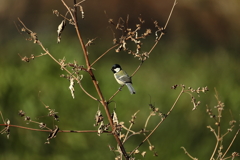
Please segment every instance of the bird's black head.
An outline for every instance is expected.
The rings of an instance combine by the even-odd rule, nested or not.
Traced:
[[[120,72],[118,71],[122,70],[121,66],[118,64],[114,64],[111,69],[113,73]]]

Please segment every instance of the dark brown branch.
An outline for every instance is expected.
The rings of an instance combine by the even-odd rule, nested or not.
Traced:
[[[70,9],[63,0],[61,0],[63,4],[67,9],[70,13],[73,19],[76,31],[80,44],[82,48],[86,64],[88,72],[92,79],[92,81],[98,94],[100,99],[100,103],[102,104],[104,108],[109,122],[112,129],[112,130],[116,130],[115,129],[111,116],[108,106],[108,104],[105,100],[99,86],[94,74],[92,71],[88,55],[85,44],[84,43],[82,37],[80,33],[79,27],[77,21],[77,14],[76,12],[72,13]],[[113,133],[114,136],[121,150],[123,155],[124,155],[125,159],[129,159],[129,158],[126,152],[124,147],[117,134]],[[74,0],[74,5],[76,5],[76,1]]]

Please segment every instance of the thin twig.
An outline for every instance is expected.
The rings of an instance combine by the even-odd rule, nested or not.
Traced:
[[[69,75],[72,75],[72,76],[79,84],[82,90],[90,97],[95,100],[97,100],[96,98],[91,95],[83,88],[79,79],[74,75],[73,76],[72,74],[66,67],[62,67],[62,69],[66,71]],[[51,54],[43,45],[39,39],[38,42],[37,42],[40,47],[42,48],[45,53],[44,54],[48,55],[51,59],[55,61],[58,65],[62,66],[60,62],[55,58],[51,55]],[[32,31],[26,27],[24,23],[18,18],[19,22],[22,24],[25,29],[32,33]],[[83,69],[86,71],[88,70]]]
[[[5,120],[4,120],[1,110],[0,113],[3,123],[6,124]]]
[[[210,160],[212,160],[216,152],[217,148],[218,148],[219,140],[217,140],[214,150],[211,156]]]
[[[84,92],[85,94],[92,98],[92,99],[97,101],[98,99],[94,97],[86,91],[83,87],[81,83],[81,81],[78,82],[80,83],[78,83],[80,87]]]
[[[125,142],[127,138],[131,128],[133,125],[133,123],[130,123],[130,125],[128,129],[124,139],[123,142],[124,143]],[[135,117],[140,110],[136,111],[138,112],[135,112],[133,116]]]
[[[45,130],[32,128],[21,126],[15,125],[11,125],[10,123],[9,127],[14,127],[28,130],[36,131],[47,132],[51,132],[51,130]],[[6,125],[4,124],[0,124],[0,126],[2,125]]]
[[[154,114],[155,113],[151,112],[146,121],[144,127],[144,131],[146,130],[148,123],[150,119]],[[147,139],[147,141],[150,147],[152,145],[149,139]],[[146,133],[145,132],[143,134],[146,138]]]
[[[108,99],[108,103],[116,96],[118,92],[122,90],[122,88],[126,85],[121,85],[123,86],[120,86],[118,90]]]
[[[123,143],[123,144],[127,142],[126,141],[132,137],[132,136],[141,134],[142,133],[143,133],[142,129],[141,131],[135,132],[130,132],[133,134],[131,134],[127,137],[126,138],[125,142],[124,140]]]
[[[86,0],[83,0],[79,2],[74,4],[74,6],[77,6],[84,2]]]
[[[111,50],[120,45],[118,44],[117,44],[113,46],[106,51],[93,62],[90,66],[91,67],[99,60]]]
[[[169,22],[174,9],[174,8],[177,4],[177,0],[175,0],[173,6],[171,10],[168,18],[166,23],[164,27],[164,29],[166,29]]]
[[[177,0],[175,0],[169,15],[164,27],[164,31],[166,29],[172,14],[175,6],[176,6],[177,2]],[[158,38],[153,46],[148,53],[150,56],[150,54],[156,46],[161,38],[164,34],[164,32],[161,32],[160,36]]]
[[[213,152],[211,156],[210,160],[212,160],[214,156],[216,153],[217,149],[219,145],[219,141],[220,142],[222,138],[221,137],[221,129],[219,124],[217,128],[218,132],[217,130],[217,136],[214,130],[214,132],[216,137],[216,141],[217,141]],[[217,121],[220,125],[221,120],[221,116],[222,118],[221,114],[221,110],[218,109],[218,121]],[[218,97],[218,94],[216,88],[215,89],[215,94],[216,92],[215,97],[216,98],[219,105],[222,105],[219,103],[221,103]]]
[[[176,104],[180,98],[181,96],[184,92],[184,87],[182,87],[182,89],[174,103],[170,109],[165,116],[166,117],[161,119],[161,120],[155,127],[141,143],[131,152],[129,156],[130,156],[144,143],[156,130],[167,117],[172,111],[173,109],[176,105]]]
[[[24,23],[19,19],[21,18],[18,18],[19,21],[28,32],[33,32],[31,30],[26,27]]]
[[[141,61],[141,62],[137,68],[132,74],[131,77],[133,77],[135,75],[142,65],[144,61]]]
[[[85,130],[81,131],[71,130],[59,130],[59,132],[66,133],[96,133],[99,131],[95,130]],[[9,125],[9,127],[14,127],[24,129],[33,131],[46,132],[52,132],[52,130],[50,129],[46,130],[31,128],[22,126],[14,125]],[[111,131],[103,131],[103,133],[111,133]],[[0,124],[1,127],[2,125],[5,126],[5,124]]]
[[[69,7],[67,5],[64,0],[61,0],[64,6],[66,7],[70,14],[73,19],[77,35],[81,46],[83,51],[86,64],[88,67],[90,66],[89,58],[87,52],[87,50],[82,38],[80,33],[79,28],[77,21],[77,14],[75,11],[73,15],[73,13]],[[73,1],[76,2],[76,0]],[[76,6],[74,7],[77,8]],[[75,5],[77,4],[73,4]],[[88,69],[89,71],[89,67]]]
[[[46,54],[52,58],[55,62],[61,66],[60,62],[51,55],[49,51],[45,48],[39,40],[38,41],[38,45],[40,45],[40,46],[43,50],[45,53],[43,54]],[[27,28],[23,22],[18,18],[19,22],[23,25],[24,28],[30,32],[33,32],[31,30]],[[64,67],[63,68],[70,76],[71,74],[71,72]],[[73,78],[78,79],[76,77]]]
[[[193,160],[198,160],[198,159],[191,156],[184,147],[180,147],[184,150],[185,154],[189,155],[187,156],[189,157]]]
[[[231,147],[236,138],[240,131],[240,129],[238,129],[231,142],[225,152],[222,156],[223,159],[224,157],[227,153]]]

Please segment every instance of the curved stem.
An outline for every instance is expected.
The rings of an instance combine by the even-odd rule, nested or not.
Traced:
[[[164,27],[164,30],[166,29],[172,14],[175,6],[176,6],[177,2],[177,0],[175,0],[169,15]],[[153,46],[148,53],[150,56],[150,54],[156,46],[157,45],[159,41],[162,37],[164,34],[164,32],[161,32],[160,36],[158,38]]]
[[[84,92],[84,93],[94,100],[98,101],[96,100],[98,99],[94,97],[86,91],[83,87],[81,83],[81,81],[79,81],[79,85],[80,87]]]
[[[132,122],[127,130],[127,132],[123,141],[123,144],[125,142],[127,138],[131,128],[133,125],[133,124]],[[135,117],[140,110],[136,111],[138,112],[135,112],[133,116]]]
[[[210,160],[212,160],[216,152],[219,142],[219,140],[217,140],[214,150],[211,156]]]
[[[135,149],[131,152],[129,156],[131,156],[135,151],[136,150],[147,140],[148,140],[148,139],[155,131],[162,123],[172,111],[173,109],[176,105],[176,104],[180,98],[181,96],[184,92],[184,88],[183,87],[180,93],[172,106],[165,116],[166,117],[161,119],[161,120],[155,127],[146,137]]]
[[[116,96],[119,91],[121,91],[121,89],[126,85],[124,85],[120,86],[120,88],[108,99],[108,103]]]
[[[99,60],[111,50],[116,47],[120,45],[118,44],[117,44],[113,46],[106,51],[93,62],[90,67],[91,67]]]
[[[141,62],[137,68],[133,73],[131,76],[132,78],[140,68],[142,65],[144,61],[141,61]]]
[[[222,157],[223,159],[231,147],[236,138],[240,131],[240,129],[238,129],[238,130],[234,136],[231,142],[223,155]]]

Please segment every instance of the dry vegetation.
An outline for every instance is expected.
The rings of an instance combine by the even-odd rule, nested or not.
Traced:
[[[61,44],[61,37],[65,29],[75,29],[82,51],[85,60],[85,64],[79,64],[77,61],[69,62],[64,58],[57,60],[38,37],[38,34],[28,28],[26,24],[19,18],[17,25],[19,31],[27,33],[28,37],[27,40],[31,41],[41,47],[43,53],[35,55],[27,56],[20,54],[21,60],[25,62],[29,62],[36,58],[44,56],[49,56],[53,61],[59,65],[61,70],[66,72],[60,76],[69,81],[69,93],[72,97],[77,99],[74,92],[77,86],[99,106],[95,116],[95,130],[65,130],[56,125],[51,129],[51,124],[47,124],[32,119],[31,116],[27,116],[27,111],[20,110],[19,114],[28,123],[35,123],[41,128],[39,129],[15,125],[10,123],[10,120],[3,120],[2,129],[1,134],[5,133],[9,138],[10,132],[10,128],[13,127],[41,132],[50,132],[45,143],[49,144],[57,135],[65,132],[70,136],[74,133],[94,133],[98,134],[100,139],[102,134],[111,134],[115,139],[116,143],[116,147],[109,145],[110,151],[114,152],[115,160],[126,159],[135,159],[136,154],[141,154],[143,158],[147,152],[152,152],[154,156],[158,156],[157,150],[153,142],[151,142],[151,137],[166,119],[171,118],[171,114],[183,94],[189,95],[189,102],[191,102],[193,107],[192,110],[196,110],[200,103],[200,94],[204,94],[208,91],[208,87],[200,87],[195,89],[184,85],[173,85],[172,90],[180,90],[179,94],[173,102],[173,104],[166,113],[162,113],[160,109],[150,102],[149,106],[150,110],[149,115],[145,120],[144,127],[140,130],[132,130],[138,115],[139,111],[135,111],[130,120],[118,121],[118,115],[116,108],[112,110],[108,107],[112,103],[118,103],[117,101],[113,101],[124,86],[122,86],[108,99],[104,98],[105,96],[98,83],[98,78],[92,70],[98,70],[94,66],[112,51],[119,52],[123,52],[131,55],[139,60],[139,65],[131,75],[132,78],[144,66],[144,62],[148,60],[164,34],[175,8],[177,3],[175,0],[171,9],[169,9],[169,15],[164,26],[160,26],[155,19],[152,24],[155,30],[143,27],[145,20],[138,16],[139,21],[133,29],[128,26],[130,20],[128,15],[125,19],[121,17],[117,20],[109,18],[108,20],[113,36],[113,46],[108,49],[97,58],[93,60],[89,58],[88,48],[93,44],[96,38],[90,39],[86,42],[82,37],[78,22],[78,18],[84,18],[85,12],[82,6],[83,1],[77,2],[74,0],[74,6],[68,6],[64,0],[60,0],[66,9],[66,13],[61,13],[57,10],[53,10],[53,14],[63,19],[57,28],[57,43]],[[229,153],[232,145],[235,141],[238,135],[240,129],[233,117],[230,121],[228,129],[222,129],[221,124],[226,122],[222,122],[222,113],[225,107],[223,102],[221,102],[216,91],[217,106],[207,106],[206,110],[210,117],[214,121],[214,125],[207,126],[213,134],[216,139],[216,144],[211,156],[208,158],[211,160],[217,160],[234,159],[240,156],[238,152]],[[145,138],[135,144],[135,148],[127,151],[124,145],[131,137],[142,134]],[[82,83],[85,79],[81,73],[86,72],[91,78],[91,82],[94,86],[97,96],[89,92],[87,88]],[[146,39],[150,36],[154,36],[155,40],[152,46],[148,51],[142,52],[141,47],[145,44],[141,41]],[[48,112],[48,116],[52,117],[56,124],[59,120],[58,112],[46,105],[42,102]],[[223,149],[222,143],[226,135],[231,132],[237,127],[237,129],[229,145]],[[147,129],[150,119],[154,116],[160,116],[159,121],[155,127],[150,130]],[[190,159],[196,160],[186,148],[182,147],[184,151]],[[146,142],[149,146],[149,151],[141,150],[141,146]],[[107,143],[102,146],[107,147]]]

